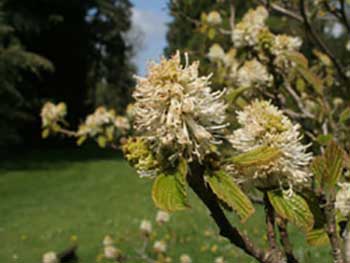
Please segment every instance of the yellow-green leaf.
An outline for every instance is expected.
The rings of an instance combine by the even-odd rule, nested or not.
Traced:
[[[317,138],[316,140],[318,140],[316,141],[322,145],[326,145],[333,139],[333,135],[331,134],[320,134]]]
[[[42,138],[44,139],[48,137],[49,136],[49,132],[50,132],[48,128],[45,128],[42,132]]]
[[[345,123],[350,117],[350,108],[347,108],[341,112],[339,118],[339,122],[341,123]]]
[[[277,149],[270,147],[266,146],[262,146],[255,149],[245,153],[240,154],[231,158],[231,162],[236,165],[241,166],[251,166],[265,164],[270,162],[274,160],[280,156],[280,151]]]
[[[324,188],[327,190],[332,190],[336,185],[342,173],[344,166],[344,152],[336,143],[332,141],[327,147],[325,151],[324,155],[315,158],[311,166],[312,171],[319,182],[322,188]]]
[[[82,145],[85,141],[87,138],[86,136],[82,136],[78,138],[77,142],[76,142],[78,146]]]
[[[215,173],[204,176],[206,181],[217,197],[235,211],[241,219],[242,222],[246,221],[255,211],[255,209],[249,198],[248,198],[234,181],[232,177],[227,174],[223,171],[220,171]]]
[[[300,52],[294,51],[287,51],[283,53],[287,58],[296,64],[296,65],[304,68],[308,68],[308,61],[306,57],[302,54]]]
[[[105,148],[106,147],[106,143],[107,143],[106,137],[101,135],[102,136],[98,136],[97,138],[97,142],[98,144],[101,148]]]
[[[163,174],[157,176],[153,185],[152,192],[152,197],[155,204],[159,209],[170,212],[174,211],[181,210],[188,208],[186,189],[184,185],[179,181],[176,174],[167,175]]]
[[[268,191],[268,198],[277,214],[281,217],[287,220],[302,230],[306,232],[311,230],[313,226],[314,222],[313,215],[307,203],[304,198],[299,195],[295,193],[290,197],[286,197],[282,192],[283,191]]]
[[[209,28],[208,33],[208,37],[210,40],[214,39],[216,35],[216,31],[215,28]]]
[[[312,246],[321,246],[328,245],[329,243],[328,235],[327,235],[326,231],[322,228],[318,229],[314,229],[310,231],[306,234],[306,239],[308,244]]]

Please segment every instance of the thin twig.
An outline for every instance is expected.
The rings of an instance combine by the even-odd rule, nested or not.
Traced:
[[[300,0],[299,6],[301,15],[302,15],[303,21],[304,27],[305,25],[306,32],[309,32],[316,45],[331,59],[339,74],[344,80],[347,80],[347,77],[340,62],[339,62],[335,56],[332,52],[319,36],[312,26],[309,20],[306,8],[305,0]]]
[[[210,188],[208,188],[204,180],[203,175],[204,170],[202,166],[195,165],[193,164],[191,168],[191,173],[187,177],[188,182],[191,188],[206,206],[209,210],[213,219],[220,230],[220,235],[226,238],[233,244],[260,262],[267,263],[279,263],[280,261],[273,260],[268,256],[270,255],[269,251],[265,251],[257,247],[246,235],[242,233],[230,223],[220,206],[215,195]]]
[[[340,245],[340,241],[337,232],[336,228],[335,209],[334,205],[335,201],[335,198],[331,198],[325,206],[324,209],[324,213],[326,220],[326,228],[327,234],[329,238],[332,250],[333,260],[334,263],[344,263],[344,261]]]
[[[277,244],[275,230],[275,215],[274,210],[268,198],[266,193],[264,193],[264,200],[266,217],[267,235],[269,246],[271,250],[275,250],[277,248]]]
[[[281,14],[291,18],[299,22],[303,22],[303,18],[298,14],[297,13],[287,9],[279,5],[273,3],[269,3],[269,1],[265,0],[258,0],[260,3],[264,5],[267,9],[271,9]]]
[[[346,14],[346,4],[345,0],[341,0],[340,2],[341,2],[340,10],[343,22],[343,23],[347,29],[349,34],[350,34],[350,20],[349,22],[348,18]]]

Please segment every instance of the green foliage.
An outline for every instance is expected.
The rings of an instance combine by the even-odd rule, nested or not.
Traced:
[[[335,142],[331,142],[326,149],[324,154],[315,158],[311,166],[311,168],[320,187],[327,191],[334,191],[335,187],[341,176],[344,165],[344,152]]]
[[[315,229],[308,232],[307,231],[306,237],[308,244],[312,246],[321,246],[328,245],[329,243],[329,239],[327,234],[325,230],[323,228],[321,229]]]
[[[313,215],[307,203],[303,197],[295,193],[291,196],[286,196],[283,192],[279,190],[273,191],[268,191],[268,198],[276,212],[279,216],[287,220],[302,230],[306,232],[312,229],[314,224],[314,220]]]
[[[178,178],[182,176],[178,173],[173,174],[161,174],[157,176],[153,185],[152,190],[152,197],[155,204],[158,208],[167,211],[171,212],[181,210],[188,208],[187,195],[186,189],[180,178]]]
[[[277,149],[270,147],[266,146],[262,146],[252,150],[235,156],[230,159],[231,160],[229,161],[238,166],[244,167],[249,166],[253,166],[257,165],[266,164],[274,160],[280,156],[280,151]]]
[[[234,210],[240,218],[243,223],[256,211],[254,207],[250,200],[234,181],[232,177],[223,171],[220,171],[205,175],[205,179],[217,197],[228,206]]]

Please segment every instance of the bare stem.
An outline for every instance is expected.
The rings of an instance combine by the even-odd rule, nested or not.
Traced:
[[[335,263],[344,263],[344,262],[340,245],[340,241],[337,233],[336,226],[334,200],[328,200],[328,202],[324,208],[324,212],[326,220],[326,228],[327,234],[329,238],[332,249],[333,261]]]
[[[264,199],[266,218],[267,232],[267,236],[269,244],[270,249],[274,250],[275,248],[276,250],[277,246],[275,231],[275,215],[274,210],[268,198],[266,193],[264,193]]]
[[[293,19],[299,22],[303,22],[303,18],[298,14],[297,13],[287,9],[277,4],[273,3],[269,3],[269,1],[265,0],[258,0],[259,2],[267,8],[275,11],[278,13],[279,13]]]
[[[311,24],[309,20],[309,19],[306,8],[305,0],[300,0],[299,9],[300,7],[300,12],[302,16],[304,27],[305,25],[306,32],[308,32],[314,41],[317,46],[330,58],[342,79],[347,80],[347,77],[344,71],[342,66],[336,57],[328,47],[323,41],[317,33]]]
[[[265,251],[257,247],[246,235],[242,233],[235,227],[230,223],[220,206],[215,195],[212,191],[206,184],[204,180],[203,175],[204,170],[202,166],[192,164],[191,171],[187,178],[189,184],[192,189],[209,210],[211,216],[214,220],[220,231],[220,235],[226,238],[233,244],[260,262],[265,263],[279,263],[280,259],[276,259],[271,257],[272,251]]]

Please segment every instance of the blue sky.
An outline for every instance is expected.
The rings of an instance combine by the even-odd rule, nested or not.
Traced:
[[[134,60],[138,68],[138,74],[144,75],[147,63],[147,61],[152,60],[158,60],[162,54],[163,50],[166,45],[166,23],[170,21],[170,17],[168,15],[166,7],[167,7],[167,0],[131,0],[132,4],[134,5],[133,9],[133,13],[132,20],[136,30],[140,30],[143,32],[142,45],[137,48],[136,56]]]

